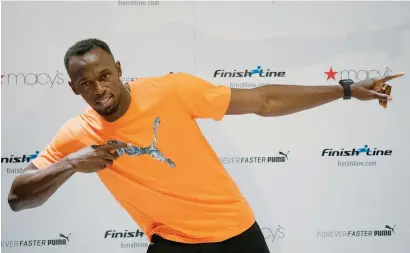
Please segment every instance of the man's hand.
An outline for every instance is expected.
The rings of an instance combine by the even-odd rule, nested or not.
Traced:
[[[113,163],[118,157],[116,149],[121,148],[127,147],[129,144],[121,142],[119,143],[115,143],[109,142],[108,144],[98,145],[92,145],[84,148],[76,152],[69,155],[65,158],[72,166],[72,167],[75,172],[90,173],[96,172],[101,170],[113,164]]]
[[[391,75],[380,77],[375,78],[367,79],[363,81],[352,84],[352,97],[353,97],[359,100],[365,101],[375,99],[379,99],[379,104],[385,108],[387,107],[387,101],[391,101],[393,99],[390,97],[391,89],[392,87],[388,84],[386,82],[404,75],[404,73],[399,73]]]

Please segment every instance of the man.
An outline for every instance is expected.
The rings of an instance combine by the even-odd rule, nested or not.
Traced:
[[[120,80],[122,73],[120,63],[115,61],[107,44],[97,39],[87,39],[74,44],[65,54],[65,65],[71,80],[69,84],[76,95],[81,95],[90,106],[84,113],[67,121],[54,137],[51,142],[13,183],[8,198],[11,209],[17,211],[40,206],[67,180],[76,173],[89,173],[96,172],[105,185],[143,230],[152,243],[148,249],[149,253],[203,252],[210,253],[268,253],[268,248],[250,207],[202,134],[194,119],[209,118],[219,121],[226,115],[256,114],[264,117],[286,115],[313,108],[350,95],[360,100],[391,100],[390,96],[384,93],[386,81],[404,75],[400,74],[378,79],[368,80],[351,85],[321,86],[272,85],[249,89],[232,89],[226,86],[217,86],[189,74],[175,73],[153,78],[141,78],[124,86]]]

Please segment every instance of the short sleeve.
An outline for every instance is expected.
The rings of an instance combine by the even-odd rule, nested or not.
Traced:
[[[172,88],[187,109],[192,118],[211,118],[218,121],[222,119],[226,112],[230,103],[231,91],[230,87],[222,85],[215,85],[198,77],[185,73],[177,73],[171,74],[172,82],[171,88]]]
[[[75,137],[75,129],[73,129],[76,119],[72,119],[68,121],[59,129],[45,149],[40,152],[40,154],[31,162],[39,169],[43,169],[57,162],[65,157],[69,154],[79,149],[80,147],[78,142]]]

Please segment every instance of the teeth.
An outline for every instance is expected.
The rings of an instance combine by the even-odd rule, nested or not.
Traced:
[[[105,98],[99,101],[101,101],[101,103],[105,103],[109,101],[110,97],[107,97]]]

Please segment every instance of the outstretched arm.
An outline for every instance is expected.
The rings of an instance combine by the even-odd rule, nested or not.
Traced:
[[[255,114],[266,117],[273,116],[282,116],[310,109],[334,101],[343,97],[343,87],[339,85],[331,86],[311,86],[289,85],[269,85],[251,89],[231,89],[231,97],[229,106],[226,115]],[[387,101],[391,100],[390,96],[385,93],[386,82],[403,75],[403,73],[393,75],[374,79],[370,79],[353,84],[351,89],[353,97],[360,100],[370,100],[375,99],[383,101]]]
[[[269,85],[251,89],[231,89],[231,99],[226,115],[255,114],[266,117],[273,116],[282,116],[313,108],[336,100],[343,97],[343,88],[340,86],[307,86],[285,85]]]

